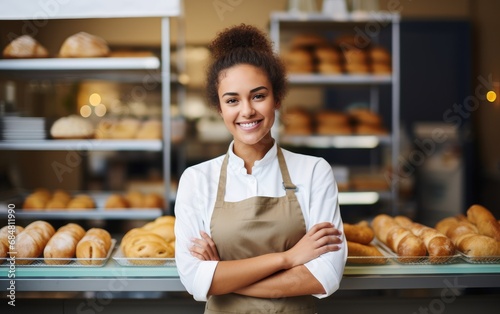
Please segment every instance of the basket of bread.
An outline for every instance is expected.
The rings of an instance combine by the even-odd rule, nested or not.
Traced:
[[[101,228],[91,228],[87,230],[75,223],[69,223],[62,226],[56,230],[50,223],[42,220],[37,220],[27,225],[26,227],[16,226],[12,229],[11,225],[5,226],[0,230],[0,256],[1,266],[10,266],[9,259],[15,258],[16,266],[33,266],[37,267],[42,266],[88,266],[92,267],[103,266],[109,258],[116,242],[106,230]]]
[[[174,231],[175,217],[167,215],[156,218],[154,221],[147,223],[141,227],[132,229],[127,232],[122,239],[119,247],[113,256],[113,260],[121,266],[175,266],[175,236]]]

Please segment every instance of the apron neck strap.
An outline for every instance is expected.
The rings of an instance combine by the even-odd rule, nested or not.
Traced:
[[[291,181],[287,166],[281,149],[278,145],[277,150],[277,156],[280,169],[282,176],[283,184],[283,188],[285,189],[287,196],[295,196],[293,192],[296,192],[297,188]],[[217,198],[216,203],[222,203],[224,199],[225,191],[227,176],[227,166],[229,157],[229,153],[226,153],[225,157],[222,164],[220,173],[218,189],[217,194]]]

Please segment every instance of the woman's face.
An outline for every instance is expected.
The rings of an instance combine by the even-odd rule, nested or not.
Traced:
[[[220,113],[226,126],[234,138],[235,145],[245,144],[246,145],[254,145],[268,140],[272,141],[270,132],[275,120],[275,111],[280,106],[274,101],[272,86],[266,74],[260,68],[246,64],[240,64],[227,69],[220,74],[220,79],[218,91],[220,106]]]

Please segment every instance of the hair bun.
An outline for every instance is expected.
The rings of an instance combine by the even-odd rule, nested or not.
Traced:
[[[219,58],[232,51],[239,48],[249,48],[272,54],[272,44],[263,31],[251,25],[241,24],[240,25],[228,28],[219,33],[209,46],[212,52],[213,58]]]

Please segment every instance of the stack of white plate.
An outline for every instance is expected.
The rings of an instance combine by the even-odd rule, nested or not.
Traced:
[[[19,140],[40,140],[46,138],[45,123],[45,119],[38,117],[5,117],[1,118],[2,132],[2,138],[5,140],[10,140],[14,141]]]

